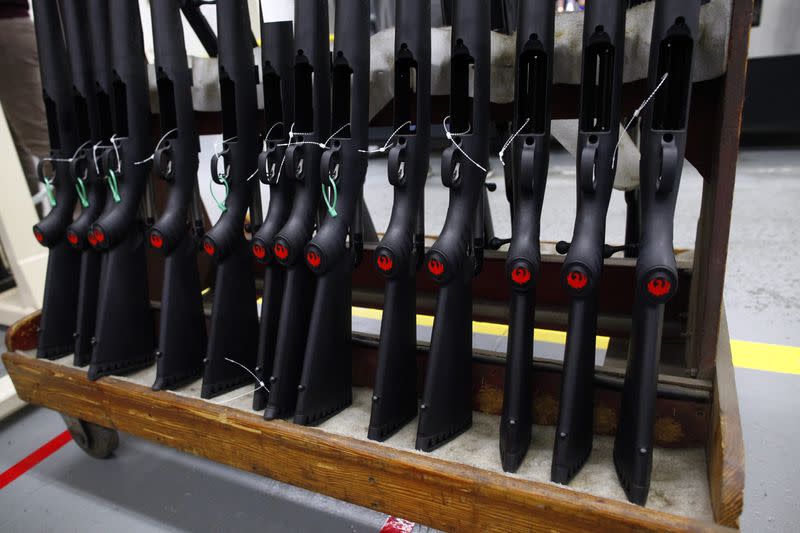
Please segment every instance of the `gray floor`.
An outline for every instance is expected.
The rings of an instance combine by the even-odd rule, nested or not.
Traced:
[[[177,531],[261,530],[272,531],[377,531],[385,519],[383,515],[163,448],[126,435],[114,459],[103,462],[90,460],[71,443],[3,490],[0,496],[0,531]],[[740,157],[725,294],[731,333],[735,339],[800,346],[800,259],[792,243],[800,218],[800,150],[745,150]],[[745,508],[742,531],[789,532],[800,530],[800,513],[797,504],[800,491],[800,433],[799,376],[738,369],[736,375],[745,440],[747,471]],[[51,411],[29,408],[0,424],[0,473],[64,429],[60,418]],[[552,161],[542,226],[543,240],[569,239],[574,208],[574,173],[572,160],[565,154],[556,154]],[[700,177],[688,170],[682,184],[676,224],[676,247],[692,246],[701,189]],[[386,226],[390,204],[383,160],[372,160],[365,193],[379,231]],[[427,185],[428,234],[437,233],[441,226],[447,198],[437,175]],[[621,242],[624,230],[624,200],[615,193],[609,213],[608,242]],[[498,236],[509,232],[501,179],[496,179],[500,189],[491,196]]]

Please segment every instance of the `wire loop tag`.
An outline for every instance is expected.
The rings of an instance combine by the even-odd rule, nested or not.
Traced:
[[[451,119],[449,114],[442,122],[444,129],[446,137],[451,143],[455,149],[462,153],[466,158],[470,162],[479,169],[486,174],[488,173],[486,168],[485,168],[468,155],[454,139],[455,136],[464,135],[468,133],[469,129],[467,131],[459,133],[451,133],[447,126],[448,119]]]

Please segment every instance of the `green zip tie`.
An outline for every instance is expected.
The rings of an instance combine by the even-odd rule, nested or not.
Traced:
[[[54,192],[54,187],[52,184],[52,180],[45,179],[44,181],[47,195],[50,203],[51,207],[56,207],[57,201]]]
[[[109,170],[108,180],[107,180],[115,203],[121,203],[121,198],[119,194],[117,179],[116,174],[113,170]]]
[[[82,179],[79,176],[76,181],[76,190],[79,197],[80,202],[83,208],[89,208],[89,203],[87,195],[85,186]]]
[[[213,187],[213,180],[209,180],[209,191],[214,201],[223,214],[227,211],[227,207],[225,203],[229,193],[229,185],[225,174],[218,174],[218,178],[223,184],[225,188],[225,195],[221,203],[217,198],[214,192]]]
[[[338,198],[337,184],[329,174],[328,179],[331,185],[333,192],[333,199],[331,203],[330,198],[324,183],[321,185],[323,197],[325,204],[326,204],[329,215],[333,218],[337,217],[338,214],[335,208]]]

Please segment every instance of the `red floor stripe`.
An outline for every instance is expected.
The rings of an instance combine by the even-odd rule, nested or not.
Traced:
[[[411,533],[416,524],[413,522],[391,516],[388,516],[379,533]]]
[[[4,472],[0,474],[0,491],[8,485],[34,467],[39,463],[57,451],[67,443],[73,439],[67,430],[58,435]]]

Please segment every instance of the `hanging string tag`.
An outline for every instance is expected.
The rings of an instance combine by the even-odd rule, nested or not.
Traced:
[[[528,117],[520,128],[506,141],[501,149],[498,154],[500,160],[502,165],[505,166],[506,164],[504,160],[504,154],[508,147],[512,144],[514,140],[523,130],[527,126],[530,121],[530,117]]]
[[[86,178],[85,174],[83,177],[79,176],[76,179],[75,185],[78,196],[81,204],[84,209],[89,207],[88,195],[87,194],[85,184],[84,182]]]
[[[52,208],[57,206],[57,201],[54,192],[54,187],[53,183],[54,179],[51,177],[44,177],[44,181],[45,187],[49,202]]]
[[[447,123],[450,118],[449,114],[442,122],[444,129],[446,137],[455,148],[457,150],[463,154],[466,159],[472,163],[476,167],[486,174],[488,173],[486,169],[475,161],[474,159],[467,154],[455,140],[454,137],[467,134],[470,130],[460,133],[451,133],[448,128]]]
[[[227,207],[226,203],[229,192],[229,185],[227,172],[229,171],[226,168],[226,171],[218,174],[218,178],[220,182],[224,185],[225,192],[222,200],[218,199],[214,192],[213,185],[213,180],[209,180],[209,191],[213,199],[217,206],[223,214],[227,211]]]
[[[662,77],[656,87],[652,92],[634,112],[630,119],[624,128],[624,132],[627,132],[635,121],[658,92],[666,81],[668,76],[668,71]],[[612,168],[616,168],[618,151],[622,141],[622,136],[620,135],[616,144],[612,160]]]
[[[338,214],[335,208],[338,200],[337,182],[339,169],[339,164],[337,163],[329,174],[328,179],[331,187],[327,187],[324,183],[321,185],[323,198],[329,214],[332,218],[336,218]]]
[[[108,184],[112,194],[113,199],[115,203],[121,203],[121,197],[119,192],[116,173],[113,169],[109,169],[107,179]]]

